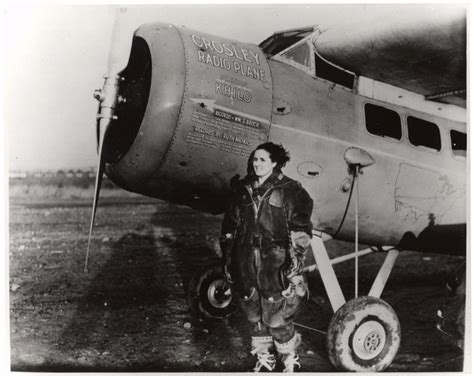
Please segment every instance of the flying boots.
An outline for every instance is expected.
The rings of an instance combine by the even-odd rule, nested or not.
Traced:
[[[263,367],[263,371],[273,371],[275,367],[276,361],[275,355],[271,352],[274,350],[274,345],[272,336],[252,336],[251,343],[252,351],[251,349],[251,354],[257,356],[257,362],[253,371],[256,372],[260,372]]]
[[[298,370],[301,368],[301,364],[299,362],[299,357],[297,354],[297,349],[301,342],[301,337],[299,333],[295,333],[295,334],[288,342],[284,343],[279,343],[275,340],[275,346],[277,351],[279,355],[284,368],[282,372],[293,372]]]

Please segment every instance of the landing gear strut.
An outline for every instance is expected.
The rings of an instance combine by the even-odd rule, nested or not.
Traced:
[[[317,265],[308,267],[307,270],[318,269],[333,309],[335,313],[330,322],[327,335],[327,346],[330,360],[334,367],[341,370],[352,371],[371,372],[380,371],[388,367],[394,359],[399,349],[401,333],[399,320],[393,309],[384,301],[380,297],[397,258],[399,251],[395,249],[387,249],[387,255],[373,283],[368,296],[360,296],[346,302],[332,265],[343,262],[355,257],[372,253],[373,249],[362,250],[355,254],[346,255],[335,259],[330,259],[321,237],[314,235],[311,242],[313,254]]]

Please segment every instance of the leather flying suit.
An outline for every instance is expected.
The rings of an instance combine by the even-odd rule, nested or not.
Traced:
[[[312,229],[311,217],[313,201],[300,183],[287,177],[280,172],[274,172],[258,188],[255,180],[248,177],[238,183],[230,206],[225,215],[222,227],[222,235],[231,234],[234,241],[227,257],[230,257],[230,273],[234,282],[233,290],[250,322],[256,323],[261,322],[269,328],[281,328],[292,324],[293,318],[304,297],[296,295],[283,297],[282,292],[288,288],[288,281],[283,274],[283,270],[290,260],[290,254],[295,248],[303,254],[309,245]]]

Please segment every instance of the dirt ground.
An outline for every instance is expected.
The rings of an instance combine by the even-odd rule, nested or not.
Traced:
[[[217,240],[221,217],[202,213],[184,207],[131,195],[124,197],[105,197],[101,199],[94,231],[88,273],[84,271],[91,203],[90,198],[12,199],[10,203],[10,329],[11,371],[81,371],[136,372],[140,371],[247,372],[253,367],[253,361],[249,354],[248,328],[240,311],[221,321],[202,319],[191,310],[187,301],[187,286],[192,277],[218,260]],[[388,371],[409,372],[462,371],[464,359],[462,351],[445,340],[435,328],[437,309],[449,306],[452,301],[445,288],[447,276],[464,261],[460,257],[404,252],[400,256],[382,296],[397,312],[402,326],[402,340],[399,352]],[[296,320],[303,337],[301,356],[304,372],[334,372],[326,354],[325,335],[305,327],[326,331],[332,312],[318,272],[309,275],[311,298]],[[385,255],[373,254],[360,260],[360,292],[367,293]],[[336,266],[336,270],[347,299],[353,292],[353,261]],[[353,245],[333,241],[329,246],[332,256],[349,252]]]

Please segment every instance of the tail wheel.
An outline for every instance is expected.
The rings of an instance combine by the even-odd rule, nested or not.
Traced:
[[[221,319],[230,315],[235,309],[232,299],[232,295],[230,287],[223,277],[222,269],[218,266],[207,269],[204,273],[203,273],[192,279],[189,287],[188,296],[192,309],[197,313],[209,318]]]
[[[387,303],[380,299],[368,296],[364,296],[353,299],[342,306],[335,314],[330,323],[327,336],[327,344],[330,361],[337,369],[364,372],[374,372],[383,370],[391,364],[396,355],[399,348],[401,336],[400,324],[395,312]]]

